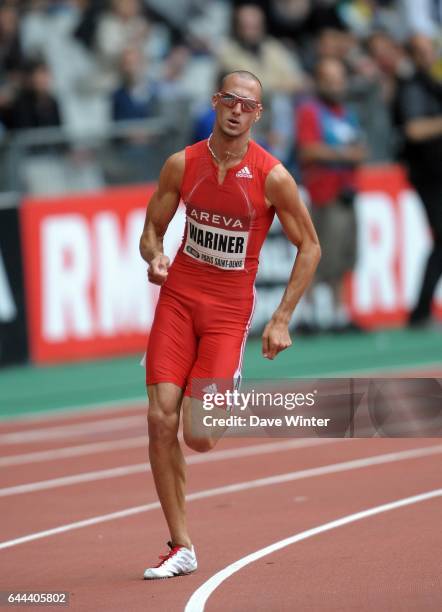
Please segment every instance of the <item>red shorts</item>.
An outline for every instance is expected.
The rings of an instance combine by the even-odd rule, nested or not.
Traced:
[[[192,396],[191,381],[197,379],[221,379],[236,382],[240,379],[245,344],[254,309],[255,295],[254,290],[248,298],[232,304],[225,300],[219,300],[211,296],[189,291],[179,293],[164,286],[161,292],[149,338],[146,359],[146,385],[164,382],[173,383],[185,390],[185,395]]]

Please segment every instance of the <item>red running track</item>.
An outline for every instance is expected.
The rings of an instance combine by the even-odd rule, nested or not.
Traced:
[[[188,493],[213,491],[188,503],[188,516],[200,566],[194,575],[163,581],[142,581],[143,570],[165,551],[167,531],[158,507],[151,473],[141,468],[147,459],[143,409],[134,407],[123,410],[0,424],[1,459],[0,468],[0,526],[1,591],[70,591],[71,609],[118,611],[182,611],[194,591],[217,572],[246,555],[289,536],[365,509],[441,488],[442,441],[438,439],[383,439],[306,441],[270,440],[222,440],[214,451],[206,455],[189,454]],[[224,581],[205,604],[208,611],[308,611],[393,610],[434,611],[442,609],[440,569],[442,565],[441,496],[364,519],[296,543],[248,565]],[[153,503],[152,509],[24,542],[13,540],[62,526]],[[292,473],[291,480],[275,482],[274,475]],[[237,483],[246,483],[235,491],[215,490]],[[23,440],[2,437],[21,431]],[[80,454],[65,458],[66,446]],[[259,487],[249,482],[267,478]],[[33,491],[23,486],[37,483]]]

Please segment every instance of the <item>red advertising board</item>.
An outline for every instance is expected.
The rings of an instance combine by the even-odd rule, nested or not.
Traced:
[[[46,199],[28,199],[22,204],[21,215],[28,316],[31,358],[38,363],[71,360],[140,350],[146,344],[147,332],[152,319],[157,290],[147,282],[145,268],[138,254],[138,244],[147,202],[154,189],[153,185],[111,189],[96,194]]]
[[[38,364],[144,351],[159,289],[147,282],[146,266],[139,255],[138,247],[147,203],[154,188],[153,184],[133,187],[113,188],[99,193],[47,199],[27,199],[21,208],[21,222],[31,359]],[[364,168],[359,177],[360,192],[357,204],[358,230],[358,264],[348,284],[349,303],[355,320],[367,328],[401,324],[407,312],[416,300],[424,264],[431,246],[431,239],[422,206],[408,184],[401,167]],[[254,331],[267,320],[280,298],[286,278],[281,279],[281,287],[276,286],[271,294],[260,293],[258,284],[258,307]],[[292,262],[268,242],[261,255],[261,267],[273,276],[272,265],[288,267],[286,277]],[[166,235],[166,252],[172,257],[182,237],[184,214],[181,207]],[[442,296],[440,290],[435,308],[442,316]]]

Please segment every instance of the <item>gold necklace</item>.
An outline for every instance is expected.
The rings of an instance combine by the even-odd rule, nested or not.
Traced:
[[[209,151],[215,160],[218,164],[222,164],[223,163],[218,157],[213,150],[210,143],[211,143],[211,139],[213,134],[211,133],[207,141],[207,144]],[[243,157],[245,154],[247,150],[249,145],[249,141],[247,141],[244,151],[238,154],[227,151],[226,153],[226,157],[225,161],[228,161],[228,158],[233,157]]]

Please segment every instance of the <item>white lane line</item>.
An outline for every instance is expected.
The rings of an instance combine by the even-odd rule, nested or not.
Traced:
[[[55,460],[61,458],[69,458],[101,453],[124,449],[128,449],[142,447],[147,447],[147,435],[114,440],[106,441],[59,448],[22,454],[0,457],[0,468],[31,463],[35,463]]]
[[[104,402],[94,402],[52,409],[53,410],[44,410],[36,412],[25,412],[23,408],[18,410],[24,414],[0,416],[0,425],[21,424],[25,422],[37,422],[49,420],[59,420],[80,414],[90,412],[96,413],[97,412],[110,413],[121,410],[124,411],[139,407],[142,408],[147,406],[147,395],[145,396],[137,396],[132,398],[111,400]]]
[[[186,496],[187,502],[269,486],[341,472],[410,459],[423,457],[442,452],[442,445],[424,448],[417,448],[411,450],[368,457],[361,459],[326,465],[315,468],[287,473],[259,479],[247,481],[195,492]],[[104,515],[99,515],[91,518],[23,536],[10,540],[0,542],[0,550],[23,544],[55,535],[72,531],[81,528],[135,515],[156,509],[160,507],[159,502],[153,502],[146,505],[137,506]]]
[[[147,433],[147,422],[145,416],[133,416],[77,423],[61,426],[50,427],[42,429],[33,429],[0,434],[0,444],[19,444],[29,442],[37,442],[41,441],[74,437],[78,435],[88,435],[92,434],[126,429],[144,426]]]
[[[148,462],[89,472],[42,481],[11,486],[0,489],[0,498],[50,489],[82,483],[127,476],[150,471],[150,465]],[[334,439],[299,439],[282,442],[266,443],[233,449],[214,451],[209,454],[191,455],[186,457],[186,463],[190,465],[206,463],[230,459],[280,452],[292,449],[301,448],[342,441],[342,439]],[[147,436],[144,441],[147,448]]]
[[[184,612],[203,612],[206,602],[211,595],[224,581],[244,567],[266,556],[293,544],[320,534],[372,516],[442,496],[442,488],[398,500],[352,514],[343,517],[296,534],[254,552],[236,561],[215,574],[198,588],[192,595],[186,605]]]

